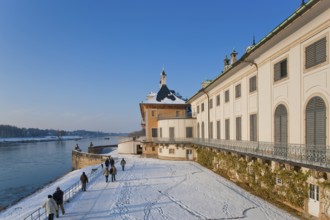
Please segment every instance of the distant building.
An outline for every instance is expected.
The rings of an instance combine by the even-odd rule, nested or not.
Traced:
[[[143,156],[152,157],[158,157],[159,151],[163,152],[158,144],[154,143],[154,139],[162,138],[166,134],[173,135],[175,131],[174,127],[177,125],[173,125],[165,129],[159,128],[159,122],[165,119],[177,119],[187,117],[189,106],[175,91],[168,88],[166,83],[167,77],[164,69],[160,76],[160,85],[159,83],[160,90],[156,93],[151,92],[147,95],[147,99],[140,104],[140,110],[142,118],[142,126],[145,130],[146,134],[145,139],[142,143]]]
[[[118,153],[121,154],[142,154],[141,138],[139,137],[124,137],[126,138],[121,138],[118,142]]]

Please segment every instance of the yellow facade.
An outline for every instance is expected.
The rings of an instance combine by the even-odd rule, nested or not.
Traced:
[[[145,142],[142,143],[143,155],[150,157],[158,157],[158,145],[152,143],[153,133],[153,129],[156,129],[157,135],[155,138],[159,137],[158,122],[159,118],[166,118],[185,117],[186,113],[187,104],[147,104],[141,103],[140,108],[146,134]]]

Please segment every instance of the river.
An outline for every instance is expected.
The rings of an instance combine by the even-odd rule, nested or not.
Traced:
[[[88,145],[92,142],[94,146],[109,145],[118,143],[118,137],[111,137],[109,141],[103,138],[92,138],[76,140],[70,140],[59,142],[55,141],[45,142],[23,143],[16,143],[0,144],[0,211],[3,207],[9,206],[47,184],[71,171],[72,169],[71,153],[77,143],[83,152],[87,152]]]

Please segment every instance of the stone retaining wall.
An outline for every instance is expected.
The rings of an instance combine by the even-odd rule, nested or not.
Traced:
[[[85,167],[88,166],[104,163],[104,162],[108,156],[104,155],[94,154],[73,150],[72,153],[72,170],[80,169]]]

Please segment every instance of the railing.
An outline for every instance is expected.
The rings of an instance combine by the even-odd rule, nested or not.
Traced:
[[[65,202],[67,201],[76,195],[76,193],[80,191],[81,189],[81,182],[79,181],[73,185],[68,188],[69,189],[64,190],[63,201]],[[41,207],[31,213],[30,215],[22,219],[25,220],[39,220],[47,218],[45,208]],[[88,177],[90,183],[95,178],[96,174],[102,172],[102,169],[99,169],[99,171],[100,172],[96,172],[98,169],[99,168],[93,168],[90,174],[86,174]]]
[[[262,142],[227,140],[208,139],[196,138],[154,138],[153,141],[154,143],[165,144],[193,144],[210,147],[218,149],[252,155],[270,159],[270,160],[274,159],[283,161],[287,161],[306,165],[320,167],[330,169],[330,146],[324,145],[316,145],[294,144],[284,143]]]

